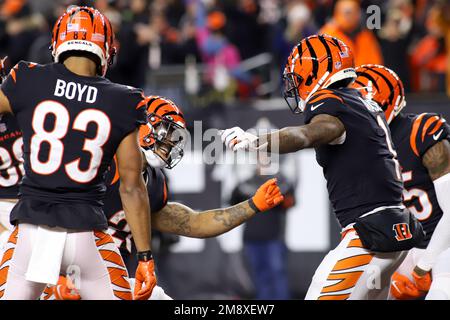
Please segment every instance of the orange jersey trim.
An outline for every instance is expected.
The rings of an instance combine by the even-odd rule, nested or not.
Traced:
[[[430,126],[435,122],[439,120],[439,117],[435,116],[430,118],[425,122],[424,128],[423,126],[422,134],[421,139],[422,137],[422,142],[424,141],[426,133]]]
[[[319,101],[327,98],[335,99],[339,100],[341,103],[345,103],[344,102],[342,98],[338,96],[333,93],[326,93],[322,94],[318,95],[320,96],[315,97],[308,102],[312,104]]]
[[[118,168],[117,156],[114,156],[113,161],[114,159],[115,165],[115,171],[113,179],[111,183],[111,185],[114,185],[119,179],[120,178]]]
[[[440,120],[439,120],[435,127],[432,130],[429,134],[429,135],[433,135],[435,133],[441,128],[444,123],[444,120],[442,119]]]
[[[417,136],[422,120],[425,115],[425,112],[415,119],[415,120],[413,124],[411,133],[410,138],[410,145],[413,151],[418,157],[420,156],[417,148],[417,144],[416,140]]]

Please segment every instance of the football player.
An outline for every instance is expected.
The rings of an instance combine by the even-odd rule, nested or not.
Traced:
[[[323,169],[331,202],[342,229],[342,240],[336,248],[328,253],[318,268],[307,293],[306,299],[333,300],[382,298],[387,296],[390,277],[400,264],[405,256],[403,251],[411,248],[423,238],[423,230],[417,221],[402,204],[402,183],[399,166],[385,119],[379,106],[363,98],[357,90],[348,87],[356,78],[352,51],[342,41],[327,35],[315,35],[304,39],[294,48],[287,62],[284,73],[285,89],[285,99],[294,113],[304,113],[304,125],[284,128],[266,135],[256,136],[236,127],[221,132],[222,141],[232,150],[266,150],[270,152],[289,153],[308,148],[315,148],[318,163]]]
[[[398,299],[407,299],[418,298],[429,292],[426,299],[450,299],[450,144],[450,127],[441,115],[430,113],[415,114],[401,113],[406,104],[403,85],[396,73],[386,67],[378,65],[364,65],[356,68],[357,78],[353,87],[359,89],[368,99],[372,99],[382,107],[391,131],[392,138],[398,153],[398,158],[402,167],[402,173],[404,184],[403,198],[405,204],[421,223],[426,231],[426,237],[417,247],[410,250],[407,257],[392,278],[391,294]]]
[[[141,103],[143,96],[140,90],[110,82],[104,76],[115,55],[114,38],[110,22],[103,14],[93,8],[72,6],[57,21],[53,30],[51,47],[54,63],[42,65],[22,61],[13,68],[0,90],[0,114],[14,114],[23,133],[25,175],[20,186],[20,199],[11,212],[10,222],[16,226],[8,241],[0,267],[0,299],[37,299],[47,284],[56,284],[61,270],[70,269],[79,276],[80,292],[85,299],[131,299],[132,295],[125,266],[119,252],[107,230],[108,224],[102,208],[106,188],[104,176],[116,153],[121,182],[120,194],[137,249],[139,262],[135,292],[135,299],[147,299],[156,283],[150,245],[149,201],[141,171],[142,161],[138,140],[139,126],[146,123],[145,105]]]
[[[181,111],[171,100],[157,96],[151,96],[146,99],[148,125],[140,127],[140,139],[145,165],[143,173],[150,199],[152,228],[159,231],[197,238],[206,238],[220,235],[240,225],[260,212],[268,210],[281,203],[284,199],[275,179],[271,179],[261,186],[253,197],[232,207],[202,211],[196,211],[182,204],[174,202],[167,202],[168,189],[162,168],[172,169],[182,160],[187,133],[185,120]],[[108,232],[114,239],[128,268],[130,276],[133,277],[137,262],[134,253],[134,243],[119,194],[120,182],[116,164],[113,162],[110,168],[107,179],[108,191],[105,200],[104,211],[108,218],[109,227]],[[53,288],[56,297],[64,299],[75,299],[79,297],[74,289],[64,285]],[[157,299],[167,297],[159,286],[154,288],[160,291]],[[49,299],[51,295],[47,294],[42,298]]]
[[[12,227],[9,221],[9,215],[18,198],[18,186],[24,173],[22,154],[22,144],[23,146],[22,134],[15,118],[9,114],[0,115],[0,157],[1,161],[0,170],[0,258],[1,258],[4,246],[7,242]],[[6,58],[0,60],[0,85],[7,75],[5,65]]]
[[[204,238],[216,236],[226,232],[241,224],[252,217],[258,212],[265,211],[279,204],[283,199],[275,179],[268,180],[258,191],[254,197],[237,205],[224,209],[216,209],[198,212],[184,205],[174,202],[167,202],[168,189],[162,168],[173,169],[183,157],[185,140],[187,136],[186,125],[182,112],[171,100],[156,96],[151,96],[147,100],[148,125],[140,128],[140,142],[147,166],[144,170],[144,176],[147,183],[147,189],[151,197],[152,227],[158,231],[196,238]],[[125,261],[133,260],[131,235],[129,231],[118,192],[120,184],[119,175],[113,163],[110,171],[109,180],[109,189],[105,203],[104,210],[109,219],[109,231],[120,247]],[[129,271],[136,269],[131,265]]]

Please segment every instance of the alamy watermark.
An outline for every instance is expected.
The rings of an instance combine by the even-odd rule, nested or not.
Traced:
[[[381,8],[377,5],[371,5],[367,7],[366,12],[367,15],[366,24],[367,29],[372,30],[377,29],[377,30],[381,29]]]
[[[220,130],[213,128],[204,130],[202,121],[194,121],[191,132],[184,130],[176,130],[172,135],[172,139],[177,140],[181,138],[184,142],[184,150],[185,156],[182,161],[187,161],[194,164],[219,165],[226,164],[233,165],[256,165],[260,169],[260,173],[264,175],[273,175],[278,173],[279,165],[279,134],[270,129],[250,129],[246,131],[261,138],[259,144],[262,145],[270,138],[270,152],[265,148],[258,149],[248,148],[245,150],[233,151],[227,148],[222,141],[220,135]]]

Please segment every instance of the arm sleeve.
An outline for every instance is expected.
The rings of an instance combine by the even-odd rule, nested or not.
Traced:
[[[450,199],[448,195],[450,194],[450,173],[449,173],[433,181],[439,205],[443,211],[443,215],[440,220],[424,253],[417,264],[422,269],[428,271],[432,269],[438,257],[442,252],[450,247]]]
[[[445,139],[450,140],[450,128],[448,124],[445,119],[441,116],[437,114],[427,114],[425,113],[420,115],[414,120],[412,129],[410,137],[410,144],[411,148],[415,155],[419,157],[423,157],[426,152],[433,146],[439,142]]]

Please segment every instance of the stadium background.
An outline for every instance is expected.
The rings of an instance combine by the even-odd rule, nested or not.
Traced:
[[[42,63],[51,62],[49,47],[51,27],[57,17],[69,4],[93,5],[108,15],[117,33],[118,56],[108,75],[113,81],[144,88],[147,94],[165,95],[178,103],[186,114],[191,132],[195,121],[201,121],[202,128],[227,128],[232,126],[273,128],[303,123],[302,115],[292,115],[281,96],[281,71],[291,47],[303,37],[336,25],[342,28],[341,32],[350,37],[362,63],[383,63],[398,72],[407,90],[407,112],[438,112],[450,120],[450,70],[450,56],[447,51],[450,44],[450,1],[414,0],[363,1],[341,0],[348,15],[337,14],[336,1],[328,0],[311,1],[287,0],[100,0],[94,1],[0,0],[0,56],[8,55],[11,66],[22,59]],[[165,235],[155,237],[159,282],[173,298],[254,298],[254,287],[242,245],[243,226],[218,238],[203,240],[173,237]],[[288,250],[287,267],[290,293],[293,298],[303,297],[316,267],[324,256],[339,240],[339,230],[328,201],[324,179],[311,150],[281,158],[280,168],[287,180],[295,186],[296,205],[288,210],[284,237]],[[227,206],[234,187],[255,173],[255,165],[209,164],[191,160],[202,153],[202,144],[190,148],[179,166],[168,172],[171,199],[185,203],[197,210]],[[199,42],[205,28],[215,37]],[[355,3],[361,16],[350,15]]]

